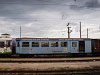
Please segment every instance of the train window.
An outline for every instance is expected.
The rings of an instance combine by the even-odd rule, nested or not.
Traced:
[[[61,42],[61,47],[67,47],[67,42]]]
[[[0,47],[3,48],[4,46],[4,42],[0,42]]]
[[[22,42],[22,47],[29,47],[29,42]]]
[[[72,42],[72,47],[77,47],[77,42]]]
[[[10,47],[10,41],[8,41],[7,46],[8,47]]]
[[[51,42],[51,47],[58,47],[58,42]]]
[[[41,42],[41,47],[49,47],[49,42]]]
[[[39,47],[39,42],[32,42],[32,47]]]
[[[17,47],[20,47],[20,45],[18,41],[17,43]]]

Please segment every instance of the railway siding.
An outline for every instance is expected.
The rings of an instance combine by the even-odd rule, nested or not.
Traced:
[[[69,70],[83,70],[88,69],[86,70],[91,69],[91,70],[94,69],[99,69],[100,71],[100,63],[99,65],[100,61],[96,61],[94,62],[80,62],[82,63],[78,62],[69,62],[55,63],[0,63],[0,71],[46,71],[44,70],[49,71],[53,71],[66,70],[66,71]]]
[[[81,74],[82,73],[86,74],[87,72],[87,74],[90,73],[92,74],[92,72],[96,74],[97,75],[99,75],[100,71],[100,61],[96,61],[97,58],[99,60],[100,58],[98,57],[91,57],[85,58],[85,57],[83,58],[41,58],[43,59],[39,58],[0,58],[0,61],[4,61],[5,62],[1,62],[0,65],[0,74],[5,74],[3,75],[7,74],[7,75],[11,73],[14,74],[25,74],[29,73],[28,74],[30,73],[31,75],[34,74],[38,74],[36,73],[40,74],[44,74],[42,75],[47,74],[47,75],[50,74],[60,74],[62,75],[62,73],[68,74],[73,73],[75,74],[76,72],[76,74],[79,73]],[[33,60],[36,61],[41,61],[39,60],[44,61],[44,60],[48,61],[50,60],[52,61],[57,60],[55,61],[62,60],[74,60],[76,61],[77,59],[77,62],[71,62],[73,61],[68,62],[64,61],[66,62],[51,62],[53,63],[49,62],[42,62],[44,63],[38,62],[39,63],[33,62]],[[89,61],[85,62],[87,61],[80,62],[79,60],[91,60],[93,61]],[[14,60],[15,61],[19,61],[15,63],[16,62],[11,62],[12,61]],[[24,62],[18,62],[20,61],[26,61]],[[31,63],[27,61],[32,61]],[[6,63],[5,61],[6,59]],[[8,60],[9,62],[7,62]],[[26,62],[28,63],[25,63]]]
[[[87,62],[92,61],[90,62],[95,61],[100,61],[100,57],[85,57],[83,58],[0,58],[0,63],[4,62],[5,63],[20,63],[18,62],[23,63],[34,63],[32,62],[37,63],[51,62]]]

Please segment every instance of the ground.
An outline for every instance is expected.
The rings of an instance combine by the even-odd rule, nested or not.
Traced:
[[[54,63],[0,63],[0,70],[35,70],[33,71],[40,70],[55,70],[66,69],[67,70],[74,69],[72,70],[77,69],[88,69],[99,68],[100,70],[100,61],[93,61],[89,62],[62,62],[56,63],[58,62]]]

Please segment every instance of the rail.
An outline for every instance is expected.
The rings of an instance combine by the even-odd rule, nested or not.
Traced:
[[[72,74],[77,75],[89,75],[87,74],[91,75],[89,74],[95,75],[99,75],[100,73],[100,69],[90,69],[86,70],[88,69],[80,70],[67,70],[61,69],[63,70],[50,70],[52,71],[45,70],[41,71],[43,70],[40,71],[36,70],[38,71],[30,70],[17,70],[5,71],[1,70],[3,71],[0,71],[0,75],[10,75],[8,74],[13,75],[53,75],[57,74],[62,75],[62,74],[65,75],[74,75]]]
[[[86,57],[88,58],[84,57],[86,58],[0,58],[0,63],[34,63],[32,62],[37,63],[51,62],[91,62],[89,61],[93,62],[96,61],[100,61],[100,57]]]

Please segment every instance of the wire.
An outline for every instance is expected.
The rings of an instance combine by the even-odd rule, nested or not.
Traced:
[[[42,4],[37,3],[39,4],[31,3],[21,3],[23,4],[27,4],[38,5],[69,5],[67,4],[59,4],[51,3],[53,4],[50,3],[47,4],[43,3],[45,4],[40,3]],[[21,4],[19,3],[0,3],[1,4]]]
[[[29,20],[39,21],[42,20],[55,20],[53,21],[58,20],[63,20],[60,18],[0,18],[0,19],[5,20],[13,20],[11,19],[16,20],[14,19],[19,20],[26,20],[24,21]],[[91,21],[98,21],[100,19],[84,19],[86,18],[82,19],[84,18],[80,19],[67,19],[69,18],[65,19],[66,20],[81,20],[82,21],[83,20],[88,21],[86,20]]]

